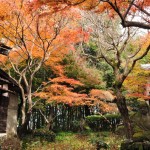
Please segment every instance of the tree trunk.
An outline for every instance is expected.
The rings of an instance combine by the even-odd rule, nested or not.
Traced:
[[[27,134],[28,132],[27,127],[30,120],[31,112],[29,113],[27,113],[26,116],[24,123],[23,123],[18,131],[18,136],[19,134],[20,138]]]
[[[22,123],[20,128],[18,132],[18,133],[20,136],[24,135],[28,132],[27,127],[30,120],[30,117],[32,113],[32,103],[31,92],[27,94],[29,95],[27,96],[28,98],[28,109],[26,114],[26,100],[27,99],[23,98],[22,113]]]
[[[84,106],[85,110],[85,117],[90,115],[90,110],[88,105],[86,105]]]
[[[127,107],[125,98],[121,92],[119,88],[116,92],[116,103],[120,113],[121,113],[121,114],[123,121],[126,133],[127,140],[128,139],[132,139],[133,135],[133,131],[130,118],[129,117],[128,109]]]
[[[55,117],[58,117],[56,116],[55,115],[56,110],[55,112],[54,108],[55,106],[50,106],[49,108],[49,112],[48,119],[46,119],[46,128],[49,130],[54,130],[56,125],[54,127],[54,123]]]
[[[21,125],[25,123],[26,111],[25,109],[26,105],[26,101],[24,97],[22,104],[21,113],[22,117],[21,115]]]

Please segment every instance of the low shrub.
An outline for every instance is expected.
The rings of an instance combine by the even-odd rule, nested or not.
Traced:
[[[86,117],[86,121],[90,128],[95,131],[100,131],[104,130],[102,131],[107,130],[105,131],[109,130],[114,131],[117,125],[120,123],[121,117],[119,114],[107,114],[103,115],[94,115],[88,116]]]
[[[55,141],[55,138],[56,136],[54,132],[49,130],[45,128],[42,128],[34,130],[33,136],[35,137],[39,137],[41,141],[45,140],[46,141],[51,142]]]
[[[96,136],[92,137],[91,138],[89,141],[91,143],[96,147],[96,150],[100,150],[101,148],[106,149],[110,148],[109,147],[109,145],[105,142],[104,141],[104,137],[100,136],[102,135],[97,134]]]
[[[91,131],[91,130],[86,121],[87,120],[82,119],[80,120],[78,120],[72,121],[72,131],[75,132],[86,132]]]
[[[111,119],[119,119],[122,117],[118,114],[107,114],[103,115],[94,115],[88,116],[87,115],[86,120],[93,122],[91,121],[100,121],[108,119],[108,120]]]
[[[115,132],[116,134],[122,136],[126,134],[125,131],[124,125],[120,125],[116,128]]]

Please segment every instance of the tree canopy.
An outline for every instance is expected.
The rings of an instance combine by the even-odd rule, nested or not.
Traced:
[[[150,63],[148,58],[150,47],[150,34],[147,29],[150,29],[150,18],[149,10],[150,4],[149,0],[133,0],[129,1],[123,0],[10,0],[0,0],[0,33],[1,49],[5,47],[1,45],[5,45],[11,49],[7,56],[0,55],[0,67],[7,71],[11,77],[15,80],[21,90],[22,98],[22,106],[21,110],[22,114],[22,126],[27,125],[31,116],[33,108],[37,105],[37,103],[44,100],[47,103],[63,103],[72,106],[85,106],[89,107],[96,106],[100,107],[102,112],[110,112],[116,109],[108,104],[115,102],[122,117],[126,132],[127,138],[131,139],[133,134],[132,126],[126,101],[125,91],[134,96],[139,87],[134,87],[136,80],[140,78],[139,82],[141,91],[143,85],[147,84],[148,81],[149,71],[140,71],[140,64],[146,60],[146,63]],[[140,29],[145,29],[142,34]],[[135,76],[133,80],[132,76]]]
[[[111,17],[115,16],[113,15],[117,15],[120,17],[122,26],[125,27],[137,27],[145,29],[150,29],[150,14],[148,10],[149,10],[150,3],[149,0],[133,0],[129,1],[121,0],[59,0],[45,0],[47,1],[39,0],[32,0],[31,3],[33,9],[40,7],[45,4],[50,6],[50,5],[54,7],[54,10],[59,11],[59,10],[74,6],[78,7],[85,10],[89,10],[93,9],[95,12],[100,13],[107,11],[108,15]]]

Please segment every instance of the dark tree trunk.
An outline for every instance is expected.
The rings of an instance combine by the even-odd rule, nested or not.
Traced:
[[[26,114],[25,122],[22,124],[18,131],[18,134],[20,138],[27,134],[29,131],[27,129],[28,123],[29,125],[30,117],[32,112],[30,112]]]
[[[50,106],[49,111],[48,119],[49,123],[47,125],[48,130],[53,130],[54,128],[53,124],[54,118],[54,106]]]
[[[90,115],[90,111],[89,106],[85,105],[84,108],[85,106],[85,116],[89,116]]]
[[[127,140],[128,139],[132,139],[133,135],[133,131],[130,118],[129,117],[128,109],[126,104],[126,100],[122,93],[121,92],[119,88],[116,92],[116,103],[120,113],[121,113],[121,114],[123,121],[126,133]]]

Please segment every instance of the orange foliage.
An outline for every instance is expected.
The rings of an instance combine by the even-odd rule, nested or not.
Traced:
[[[35,94],[35,96],[37,96],[41,98],[46,99],[46,100],[48,103],[52,102],[61,103],[65,103],[71,105],[84,105],[88,99],[87,94],[80,94],[72,91],[75,89],[72,87],[77,86],[79,86],[84,85],[78,81],[77,81],[73,79],[68,79],[68,78],[64,76],[65,77],[60,77],[50,80],[52,84],[49,85],[44,88],[44,91],[40,92]],[[71,86],[67,86],[68,83]]]
[[[6,45],[11,46],[13,49],[9,52],[8,62],[2,62],[5,63],[2,67],[8,67],[7,64],[10,65],[9,67],[13,68],[15,72],[20,78],[19,83],[23,90],[24,86],[26,86],[26,90],[30,88],[29,92],[33,91],[32,90],[32,84],[35,74],[43,64],[50,66],[51,68],[58,77],[51,80],[52,85],[46,87],[44,92],[40,92],[35,95],[39,96],[45,99],[49,102],[56,100],[58,102],[64,102],[72,104],[76,100],[76,104],[81,102],[81,99],[84,99],[88,96],[85,94],[80,94],[73,91],[75,86],[82,86],[82,83],[73,79],[69,79],[64,76],[64,67],[60,63],[64,57],[70,50],[74,50],[74,45],[84,39],[84,35],[86,40],[88,39],[88,34],[85,33],[80,26],[77,21],[80,17],[76,9],[70,9],[67,11],[60,11],[52,13],[51,8],[46,7],[41,10],[30,11],[27,7],[26,3],[22,3],[22,6],[18,7],[18,5],[15,6],[10,15],[10,18],[7,18],[1,21],[0,32],[3,38],[5,39]],[[33,94],[26,93],[24,99],[28,96],[30,104],[32,104],[32,97],[29,97]],[[22,80],[25,79],[24,81],[25,85],[22,85]],[[30,74],[33,78],[28,78]],[[67,86],[69,83],[69,87]],[[32,109],[32,105],[30,106]],[[82,34],[82,36],[79,35]],[[45,83],[42,84],[45,85]]]
[[[150,1],[148,0],[137,0],[133,1],[123,0],[83,0],[46,0],[47,1],[39,0],[32,0],[30,6],[31,4],[33,10],[36,9],[45,5],[50,6],[55,8],[54,11],[58,11],[62,10],[67,9],[74,6],[75,7],[77,6],[78,8],[86,10],[90,10],[92,9],[96,11],[94,12],[100,13],[105,12],[103,11],[107,12],[110,17],[114,17],[114,15],[115,15],[119,16],[122,22],[123,27],[133,26],[142,28],[146,29],[150,29],[149,22],[150,21],[149,14],[148,9],[149,11]],[[127,19],[129,19],[128,16],[134,18],[135,16],[140,18],[140,21],[136,21],[136,23],[133,21]],[[141,22],[142,19],[142,24]]]
[[[49,5],[57,8],[55,9],[58,10],[61,8],[65,8],[64,7],[66,8],[68,6],[78,6],[84,9],[90,9],[95,8],[95,7],[100,5],[100,6],[101,12],[103,8],[111,8],[109,4],[107,3],[109,2],[114,4],[119,7],[117,8],[122,8],[122,9],[124,12],[126,8],[130,5],[131,1],[119,0],[112,0],[106,1],[108,0],[103,1],[103,0],[102,1],[96,0],[66,0],[68,1],[64,0],[44,0],[46,1],[40,0],[32,0],[30,3],[30,4],[32,7],[33,8],[39,8],[41,6],[46,5],[44,4]],[[149,0],[139,0],[134,2],[135,4],[142,8],[150,6],[150,4]],[[133,5],[132,7],[134,7]]]
[[[140,63],[137,63],[132,71],[126,79],[124,83],[124,87],[126,88],[128,92],[127,96],[134,97],[138,97],[139,94],[139,97],[142,97],[142,94],[144,99],[146,98],[147,99],[145,95],[144,97],[144,93],[146,89],[146,84],[149,82],[150,78],[149,79],[150,74],[150,70],[146,70],[141,67]],[[140,52],[138,52],[137,57],[141,56],[141,54],[142,56],[144,52],[145,54],[145,50],[150,44],[150,34],[147,34],[147,35],[143,37],[140,40],[140,44],[141,42],[142,47]],[[149,58],[150,54],[148,51],[147,58],[148,56]],[[136,45],[136,44],[137,43],[133,44]]]
[[[17,47],[12,50],[9,55],[13,63],[18,64],[23,61],[28,59],[29,55],[34,58],[43,59],[43,57],[46,57],[46,61],[45,64],[51,66],[58,74],[58,69],[61,75],[63,72],[61,66],[57,65],[62,59],[70,50],[74,50],[74,45],[84,39],[88,40],[88,33],[82,30],[81,26],[77,22],[78,19],[80,19],[80,15],[76,9],[71,9],[59,12],[49,13],[52,8],[44,8],[44,10],[32,12],[28,11],[28,3],[23,3],[22,8],[18,8],[19,3],[17,2],[22,0],[15,0],[18,5],[12,4],[14,5],[9,8],[13,10],[10,15],[11,17],[1,21],[1,25],[0,30],[1,35],[7,37],[7,45],[11,47]],[[5,1],[4,5],[2,4],[0,8],[4,8],[5,4],[9,4],[9,1]],[[24,44],[21,40],[22,32],[23,32],[23,39],[25,42]],[[51,59],[47,58],[51,55]],[[38,27],[38,32],[37,30]]]
[[[100,90],[96,89],[92,89],[89,94],[90,98],[96,100],[94,101],[95,105],[99,104],[100,109],[104,112],[116,112],[118,111],[116,106],[117,105],[112,103],[115,99],[116,98],[112,93],[111,91]]]
[[[79,86],[82,86],[83,84],[79,81],[69,78],[68,78],[64,76],[60,77],[59,77],[52,79],[51,78],[51,82],[57,83],[57,82],[61,83],[65,83],[64,82],[71,85],[72,86],[77,86],[75,85]]]
[[[71,105],[69,106],[76,105],[74,106],[81,105],[95,106],[97,105],[100,107],[101,111],[106,112],[116,112],[117,110],[116,106],[113,104],[108,103],[107,101],[111,101],[112,102],[115,98],[109,91],[99,90],[95,89],[91,90],[89,95],[87,94],[80,94],[80,92],[75,92],[73,91],[77,88],[75,87],[83,86],[83,84],[76,80],[72,79],[68,79],[68,78],[64,76],[65,77],[61,77],[55,78],[50,80],[52,84],[45,86],[44,90],[35,94],[35,96],[37,96],[41,98],[46,100],[48,103],[52,102],[59,103],[63,103]]]
[[[1,19],[2,26],[0,30],[2,36],[7,37],[7,45],[13,47],[13,50],[10,52],[9,57],[11,60],[11,62],[17,66],[21,65],[25,67],[26,63],[31,67],[30,64],[36,60],[46,58],[45,64],[51,67],[54,72],[58,77],[50,80],[51,84],[46,86],[45,82],[42,84],[46,87],[40,92],[34,95],[44,99],[46,99],[48,103],[54,101],[57,103],[66,103],[72,105],[93,105],[100,104],[105,111],[109,111],[112,110],[108,105],[101,100],[101,98],[95,96],[94,91],[91,91],[90,95],[84,94],[79,93],[81,92],[75,92],[76,88],[84,85],[80,81],[73,79],[67,78],[64,74],[64,67],[60,63],[64,57],[71,50],[75,50],[74,45],[79,42],[88,40],[89,34],[80,27],[76,20],[81,18],[79,14],[77,9],[70,9],[63,11],[62,8],[60,12],[60,6],[55,3],[47,1],[42,1],[34,0],[29,3],[21,4],[21,0],[13,0],[18,4],[8,7],[13,10],[10,15],[10,11],[6,12],[9,16],[9,18]],[[52,7],[43,7],[43,10],[38,10],[34,12],[29,10],[28,6],[34,7],[34,9],[38,8],[44,4],[44,2],[49,3]],[[90,9],[95,6],[95,1],[90,0],[84,5],[81,4],[81,8]],[[89,80],[95,84],[95,78],[91,77],[90,73],[91,69],[85,69],[89,76]],[[6,57],[0,56],[2,58],[1,61],[5,62]],[[28,62],[30,56],[32,62]],[[0,8],[6,6],[2,4]],[[3,17],[8,15],[6,15],[1,13]],[[9,1],[5,1],[7,5]],[[22,39],[19,37],[23,35]],[[102,92],[95,90],[95,92]],[[105,92],[106,94],[105,96],[109,93]],[[82,63],[80,61],[80,66]],[[105,97],[102,98],[105,99]]]
[[[101,100],[108,101],[112,102],[115,98],[115,97],[111,92],[111,91],[100,90],[96,89],[92,89],[90,92],[90,96],[94,98],[97,98]]]

